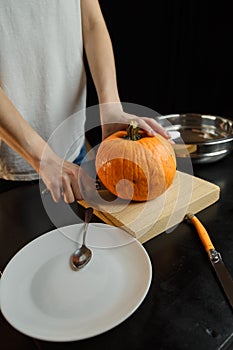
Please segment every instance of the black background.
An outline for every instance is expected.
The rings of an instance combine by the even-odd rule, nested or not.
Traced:
[[[233,37],[233,3],[229,1],[205,1],[187,0],[179,1],[157,0],[153,1],[113,0],[99,0],[112,41],[115,56],[118,84],[121,101],[138,104],[151,108],[161,114],[186,113],[197,113],[217,115],[233,119],[233,102],[232,93],[233,71],[233,55],[232,51]],[[92,105],[97,103],[95,90],[88,72],[88,105]]]

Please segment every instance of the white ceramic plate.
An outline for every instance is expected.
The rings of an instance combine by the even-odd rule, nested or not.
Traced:
[[[0,299],[1,311],[8,322],[19,331],[34,338],[51,341],[72,341],[91,337],[111,329],[126,319],[139,307],[149,290],[152,274],[151,262],[145,249],[138,241],[121,229],[103,224],[90,224],[88,234],[89,242],[92,247],[93,256],[91,260],[82,270],[74,271],[69,267],[69,259],[71,254],[77,247],[75,240],[80,240],[83,224],[77,224],[53,230],[32,241],[18,252],[7,265],[0,280]]]

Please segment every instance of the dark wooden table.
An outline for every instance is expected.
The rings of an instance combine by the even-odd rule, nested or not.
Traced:
[[[1,349],[7,350],[20,349],[28,350],[37,349],[80,349],[84,350],[95,349],[114,349],[141,350],[147,349],[166,350],[216,350],[233,349],[233,313],[217,280],[206,253],[193,227],[183,221],[171,234],[163,233],[144,244],[151,259],[153,270],[153,278],[148,294],[137,310],[125,321],[111,330],[94,337],[76,342],[58,343],[35,340],[20,333],[10,326],[1,313],[0,320],[0,339]],[[20,248],[38,236],[53,229],[55,225],[50,220],[42,203],[38,183],[18,186],[0,194],[0,268],[2,272],[8,262]],[[221,194],[219,201],[197,214],[199,218],[206,227],[217,250],[221,252],[224,262],[233,276],[233,234],[232,230],[233,216],[233,154],[216,163],[194,166],[194,175],[212,182],[220,186]],[[61,226],[72,224],[63,212],[64,208],[54,203],[54,214]],[[78,208],[81,217],[82,209]],[[92,221],[99,221],[96,217]],[[77,209],[75,204],[73,210]]]

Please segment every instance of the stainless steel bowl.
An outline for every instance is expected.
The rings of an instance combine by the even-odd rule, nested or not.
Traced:
[[[222,117],[209,115],[195,114],[175,114],[158,117],[160,122],[169,132],[177,131],[181,134],[175,141],[176,143],[174,147],[177,157],[185,158],[186,157],[190,157],[193,163],[209,163],[217,161],[228,155],[233,149],[233,121]]]

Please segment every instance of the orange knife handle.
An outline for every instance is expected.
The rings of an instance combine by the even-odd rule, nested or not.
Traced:
[[[195,215],[191,214],[187,214],[187,218],[192,222],[195,227],[202,242],[207,252],[207,254],[210,250],[215,249],[214,245],[213,245],[209,236],[206,230],[200,221]]]

